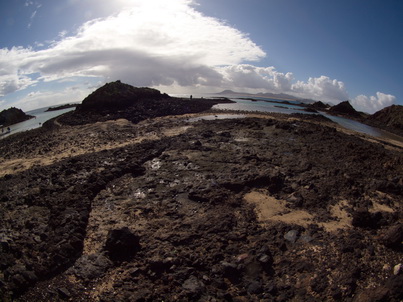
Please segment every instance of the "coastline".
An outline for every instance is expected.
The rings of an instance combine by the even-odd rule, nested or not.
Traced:
[[[392,268],[399,263],[399,254],[385,236],[401,224],[402,200],[397,190],[402,186],[393,182],[403,161],[401,149],[381,142],[373,143],[368,136],[352,133],[319,117],[276,114],[245,114],[245,118],[189,121],[193,118],[223,113],[214,111],[150,118],[134,124],[124,119],[110,120],[73,126],[63,124],[63,116],[49,121],[46,127],[18,134],[5,140],[6,145],[0,147],[2,174],[0,185],[3,194],[2,213],[6,213],[0,229],[9,231],[5,235],[24,255],[26,269],[19,274],[36,276],[28,280],[20,301],[29,301],[42,295],[47,302],[66,294],[71,299],[84,299],[88,301],[124,299],[129,292],[118,285],[124,280],[134,292],[150,299],[170,299],[193,300],[202,295],[219,296],[226,293],[234,297],[275,299],[285,294],[305,299],[349,294],[313,277],[319,273],[339,280],[340,288],[352,280],[356,286],[350,292],[363,297],[375,292],[367,284],[375,284],[378,290],[392,290],[387,280],[401,280],[381,267],[387,262]],[[120,260],[112,257],[113,246],[106,249],[105,244],[112,229],[121,232],[125,227],[141,241],[132,256]],[[298,282],[309,279],[308,288],[315,288],[320,282],[323,289],[301,292],[294,286],[287,286],[288,275]],[[160,283],[161,278],[170,278],[181,282]],[[362,272],[355,276],[351,271],[351,264]],[[18,230],[25,225],[30,225],[30,233]],[[371,249],[377,250],[377,257],[371,257]],[[250,275],[248,266],[254,267],[255,274]],[[310,263],[308,256],[320,259]],[[152,286],[156,292],[143,291]],[[228,285],[216,286],[227,279]],[[269,290],[274,283],[277,290]],[[55,226],[43,228],[49,223]],[[350,257],[344,257],[347,249]]]

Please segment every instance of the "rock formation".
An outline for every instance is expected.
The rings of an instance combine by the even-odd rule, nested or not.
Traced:
[[[372,115],[368,118],[366,122],[374,126],[388,130],[397,134],[403,136],[403,106],[399,105],[392,105],[381,110]]]
[[[360,118],[361,116],[361,114],[354,109],[351,105],[349,101],[345,101],[331,107],[328,112],[332,114],[338,115],[342,115],[347,117],[356,118]]]
[[[4,127],[28,120],[29,119],[34,117],[26,114],[20,109],[13,107],[8,109],[1,111],[0,114],[0,124]]]

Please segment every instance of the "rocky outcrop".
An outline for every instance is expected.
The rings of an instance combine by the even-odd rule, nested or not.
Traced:
[[[161,94],[158,90],[150,88],[139,88],[116,81],[105,85],[95,91],[83,100],[82,104],[77,107],[75,111],[64,116],[59,120],[65,124],[76,125],[92,123],[100,121],[113,120],[124,118],[134,123],[137,123],[148,118],[159,117],[169,115],[177,115],[201,112],[209,109],[214,105],[220,103],[231,103],[232,101],[223,98],[219,99],[200,99],[194,98],[190,99],[176,98],[171,97],[166,94]]]
[[[308,106],[308,107],[316,110],[327,110],[330,106],[320,101],[318,101],[313,103],[309,105]]]
[[[395,133],[403,137],[403,106],[399,105],[392,105],[381,110],[368,117],[366,121],[369,124]]]
[[[3,110],[0,114],[0,124],[4,127],[18,123],[32,118],[34,117],[26,114],[20,109],[13,107],[6,110]]]
[[[340,115],[352,118],[360,118],[361,116],[361,114],[354,109],[351,105],[349,101],[345,101],[331,107],[328,112],[331,114],[338,115]]]
[[[115,82],[107,83],[92,93],[83,100],[82,104],[78,106],[77,111],[92,112],[107,112],[120,110],[135,106],[142,105],[146,102],[151,102],[169,98],[169,96],[165,94],[161,94],[158,90],[144,87],[143,88],[139,88],[117,81]]]

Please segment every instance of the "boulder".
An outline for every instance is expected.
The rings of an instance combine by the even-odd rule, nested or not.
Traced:
[[[115,262],[120,262],[129,260],[133,258],[136,252],[140,250],[141,246],[140,245],[140,238],[136,235],[131,232],[127,227],[123,227],[125,228],[111,230],[108,232],[107,241],[106,239],[105,249],[108,253],[110,259]]]

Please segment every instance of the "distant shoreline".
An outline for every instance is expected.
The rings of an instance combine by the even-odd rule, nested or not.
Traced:
[[[44,112],[47,112],[61,110],[70,108],[77,107],[77,104],[66,104],[64,105],[52,107],[50,107]]]

